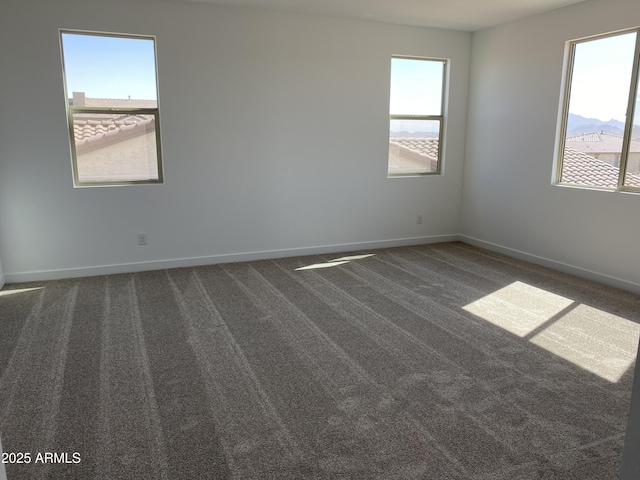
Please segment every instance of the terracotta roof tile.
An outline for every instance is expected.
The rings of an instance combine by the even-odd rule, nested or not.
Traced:
[[[437,137],[428,138],[422,137],[406,137],[400,136],[394,137],[393,135],[390,139],[390,143],[397,146],[402,147],[421,156],[429,157],[429,159],[437,160],[438,156],[438,150],[439,146]]]
[[[610,153],[620,153],[622,149],[623,136],[603,132],[593,132],[572,136],[566,138],[565,145],[582,152],[591,154]],[[635,153],[640,151],[640,141],[631,139],[630,152]]]
[[[607,163],[592,157],[571,147],[567,146],[564,153],[563,165],[561,182],[575,184],[599,187],[617,188],[618,183],[619,169]],[[640,187],[640,173],[628,173],[626,177],[626,186]]]
[[[76,114],[74,117],[74,135],[76,146],[76,153],[80,154],[137,136],[142,135],[155,130],[155,117],[152,115],[110,115]]]

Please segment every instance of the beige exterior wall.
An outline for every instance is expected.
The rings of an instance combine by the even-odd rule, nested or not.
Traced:
[[[620,158],[620,154],[608,153],[601,153],[599,154],[592,154],[591,156],[611,165],[615,166],[619,166]],[[640,152],[636,152],[629,155],[627,171],[631,173],[640,172]]]
[[[77,156],[78,172],[78,181],[83,182],[97,182],[130,181],[157,179],[158,175],[155,131],[82,154]]]

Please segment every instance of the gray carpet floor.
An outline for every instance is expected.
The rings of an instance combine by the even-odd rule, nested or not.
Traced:
[[[7,464],[8,479],[259,479],[616,480],[622,452],[639,331],[640,297],[460,243],[448,243],[343,254],[301,257],[56,281],[6,285],[0,293],[0,435],[5,453],[30,453],[31,463]],[[46,452],[59,454],[46,462]]]

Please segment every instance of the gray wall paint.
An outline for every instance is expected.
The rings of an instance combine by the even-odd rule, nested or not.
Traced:
[[[186,259],[204,263],[247,252],[292,253],[335,246],[346,247],[457,234],[459,230],[471,35],[466,33],[188,3],[135,0],[102,2],[94,0],[31,1],[9,0],[0,19],[0,60],[13,68],[3,69],[0,122],[0,252],[7,281],[165,266],[167,261]],[[58,28],[156,35],[165,185],[73,189],[58,38]],[[391,54],[443,57],[452,59],[445,173],[440,177],[387,179],[389,70]],[[148,232],[149,245],[141,248],[136,242],[136,232]],[[416,215],[424,215],[424,224],[416,225]],[[110,270],[90,268],[116,265]]]
[[[582,3],[474,34],[463,196],[462,233],[466,236],[509,249],[625,281],[640,291],[640,256],[637,251],[640,225],[638,213],[639,197],[634,195],[552,186],[551,182],[563,67],[565,42],[577,38],[637,26],[640,15],[640,3],[634,0],[601,0]]]

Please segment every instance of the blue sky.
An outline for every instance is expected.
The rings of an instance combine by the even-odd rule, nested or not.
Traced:
[[[629,33],[600,39],[578,43],[576,47],[571,89],[570,104],[570,112],[589,118],[595,118],[605,121],[615,119],[624,122],[628,100],[636,37],[636,33]]]
[[[444,62],[401,58],[391,58],[391,77],[390,114],[421,115],[442,115],[442,95]]]
[[[69,97],[74,92],[85,92],[88,98],[103,98],[136,99],[157,100],[154,41],[146,38],[125,38],[108,36],[68,33],[62,32],[62,40],[67,90]]]
[[[67,90],[70,97],[74,91],[83,92],[90,98],[108,98],[157,100],[154,41],[148,38],[120,37],[62,32],[62,39]],[[624,121],[628,96],[636,34],[630,33],[577,44],[571,90],[570,112],[587,117],[597,118],[604,121],[612,119]],[[390,112],[394,114],[406,114],[441,115],[442,81],[444,62],[397,58],[391,58],[391,73]]]
[[[442,97],[444,66],[444,61],[433,61],[416,59],[392,58],[391,67],[390,113],[402,115],[442,115]],[[391,120],[390,125],[390,132],[409,132],[417,135],[424,134],[431,136],[437,134],[440,122],[424,120]]]

